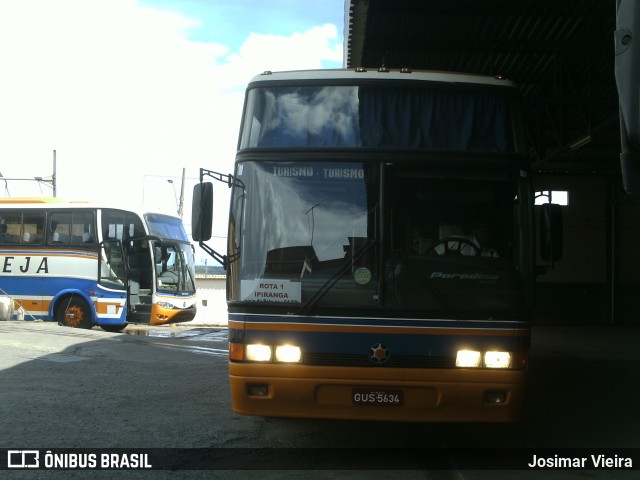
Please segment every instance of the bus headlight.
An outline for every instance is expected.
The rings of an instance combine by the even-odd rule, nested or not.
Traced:
[[[472,350],[458,350],[456,357],[456,367],[479,367],[481,362],[482,357],[481,352]]]
[[[156,302],[156,305],[161,308],[166,309],[171,309],[175,308],[173,304],[165,302]]]
[[[487,368],[509,368],[511,365],[511,355],[509,352],[495,351],[487,351],[484,356],[484,363]]]
[[[245,351],[246,359],[252,361],[259,361],[263,362],[266,361],[270,361],[272,356],[272,351],[270,346],[261,344],[248,344]]]
[[[301,358],[301,350],[299,347],[291,345],[281,345],[276,347],[275,354],[275,359],[280,362],[287,362],[291,363],[300,362]]]

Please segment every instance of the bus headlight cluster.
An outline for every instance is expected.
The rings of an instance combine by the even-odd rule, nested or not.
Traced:
[[[269,345],[259,344],[247,344],[245,348],[245,358],[250,361],[267,362],[274,360],[278,362],[293,363],[301,362],[301,350],[298,346],[290,345],[280,345],[273,347]]]
[[[456,366],[466,368],[477,368],[481,367],[498,369],[505,368],[510,368],[512,363],[512,356],[510,352],[500,351],[488,351],[484,352],[472,350],[458,350],[456,357]]]
[[[156,302],[156,305],[161,308],[166,309],[173,309],[175,308],[173,304],[165,302]]]

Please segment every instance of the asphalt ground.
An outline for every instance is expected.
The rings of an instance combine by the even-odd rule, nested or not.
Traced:
[[[0,322],[0,445],[7,448],[156,447],[252,449],[259,456],[264,448],[382,449],[447,447],[452,449],[507,448],[539,455],[579,448],[585,455],[605,453],[622,456],[631,451],[637,461],[634,470],[493,471],[461,469],[449,471],[416,470],[346,471],[315,471],[259,472],[246,470],[205,472],[91,472],[91,478],[113,478],[114,473],[132,478],[261,478],[429,479],[448,478],[475,480],[518,478],[523,479],[639,478],[640,453],[640,382],[637,375],[640,368],[640,327],[565,326],[548,324],[533,326],[529,386],[523,419],[516,424],[412,424],[293,419],[273,419],[235,415],[230,411],[226,359],[226,327],[186,324],[159,327],[130,325],[124,335],[95,330],[73,330],[48,322]],[[10,478],[87,478],[87,472],[73,471],[11,473]]]

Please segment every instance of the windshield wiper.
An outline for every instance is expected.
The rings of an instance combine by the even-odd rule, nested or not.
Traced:
[[[375,240],[368,240],[364,247],[359,250],[353,257],[349,257],[340,267],[337,272],[324,283],[316,292],[313,296],[308,299],[296,313],[298,315],[308,315],[311,310],[315,305],[319,301],[328,293],[338,280],[341,277],[351,268],[352,264],[358,261],[376,245]]]
[[[179,277],[178,281],[177,290],[182,291],[195,291],[195,280],[192,276],[192,274],[188,267],[187,259],[184,253],[181,248],[177,249],[178,258],[180,263],[179,268]]]

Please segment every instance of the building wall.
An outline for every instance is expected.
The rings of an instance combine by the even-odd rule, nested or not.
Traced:
[[[559,319],[584,323],[627,323],[637,321],[631,300],[640,292],[637,270],[640,266],[640,250],[636,246],[640,233],[640,201],[627,198],[605,177],[588,176],[538,176],[534,182],[536,190],[565,190],[569,192],[569,205],[563,208],[563,224],[564,244],[562,260],[556,263],[544,274],[538,276],[537,287],[536,312],[546,319]],[[538,258],[538,265],[546,264]]]
[[[196,318],[189,324],[223,325],[227,325],[226,286],[226,276],[222,275],[210,275],[206,276],[196,276],[196,283],[198,301]]]
[[[615,221],[616,227],[614,241],[616,247],[617,255],[613,275],[616,281],[616,290],[613,296],[613,309],[617,318],[621,323],[634,324],[640,324],[638,300],[640,295],[640,198],[625,198],[617,204]]]

